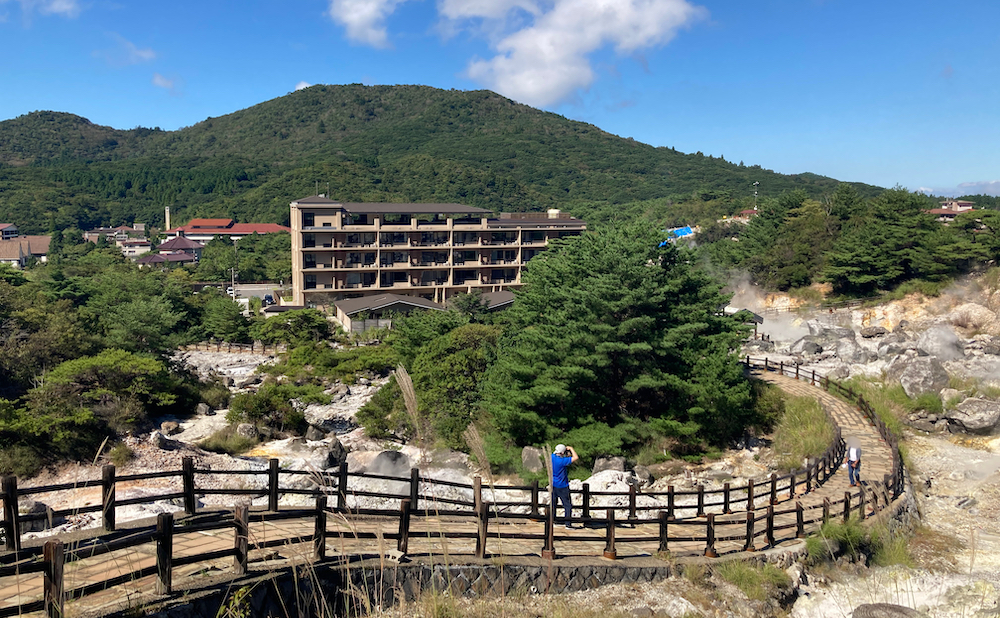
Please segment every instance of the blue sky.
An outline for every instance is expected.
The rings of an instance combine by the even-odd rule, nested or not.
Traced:
[[[1000,2],[974,1],[864,0],[290,0],[286,2],[224,1],[0,0],[0,120],[37,110],[67,111],[116,128],[147,126],[175,129],[259,103],[311,83],[422,84],[441,88],[486,89],[644,143],[715,155],[788,173],[809,171],[844,180],[931,190],[938,194],[1000,193]]]

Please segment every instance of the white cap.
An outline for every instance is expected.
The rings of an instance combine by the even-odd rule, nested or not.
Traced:
[[[555,454],[559,454],[559,455],[563,454],[566,450],[566,446],[563,444],[558,444],[555,448]]]

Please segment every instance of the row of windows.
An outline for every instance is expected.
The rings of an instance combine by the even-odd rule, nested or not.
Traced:
[[[379,287],[390,287],[415,284],[419,286],[436,285],[444,285],[449,283],[448,271],[428,271],[420,274],[417,282],[412,281],[408,273],[398,271],[378,273],[361,273],[349,274],[345,277],[343,286],[349,289],[361,287],[374,287],[377,280]],[[490,283],[510,283],[516,281],[517,269],[492,269],[483,280]],[[481,282],[480,275],[476,270],[454,270],[451,285],[462,285]],[[304,280],[304,288],[308,290],[313,289],[318,289],[318,283],[316,275],[306,274]]]

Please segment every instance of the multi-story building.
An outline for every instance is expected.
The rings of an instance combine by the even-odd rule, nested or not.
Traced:
[[[455,204],[341,203],[319,195],[291,202],[293,303],[297,305],[328,305],[337,300],[384,293],[407,294],[441,302],[458,293],[466,293],[478,288],[487,293],[519,286],[522,268],[532,257],[543,250],[551,239],[582,234],[586,223],[555,210],[544,213],[503,213],[497,218],[491,218],[491,211]]]

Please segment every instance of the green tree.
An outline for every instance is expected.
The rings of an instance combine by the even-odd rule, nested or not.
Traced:
[[[299,345],[315,343],[330,337],[330,324],[323,313],[314,309],[301,309],[288,311],[262,321],[255,322],[252,326],[250,334],[254,339],[268,343],[287,343],[291,345]]]
[[[659,248],[662,237],[645,226],[628,226],[556,242],[545,253],[530,262],[524,276],[524,284],[508,314],[509,327],[498,349],[498,359],[490,373],[485,401],[498,429],[518,444],[539,443],[559,437],[562,432],[582,427],[612,427],[634,418],[661,433],[684,436],[700,430],[702,438],[721,439],[743,428],[749,420],[750,390],[734,353],[746,329],[720,311],[727,301],[718,284],[692,266],[692,254],[669,244]]]

